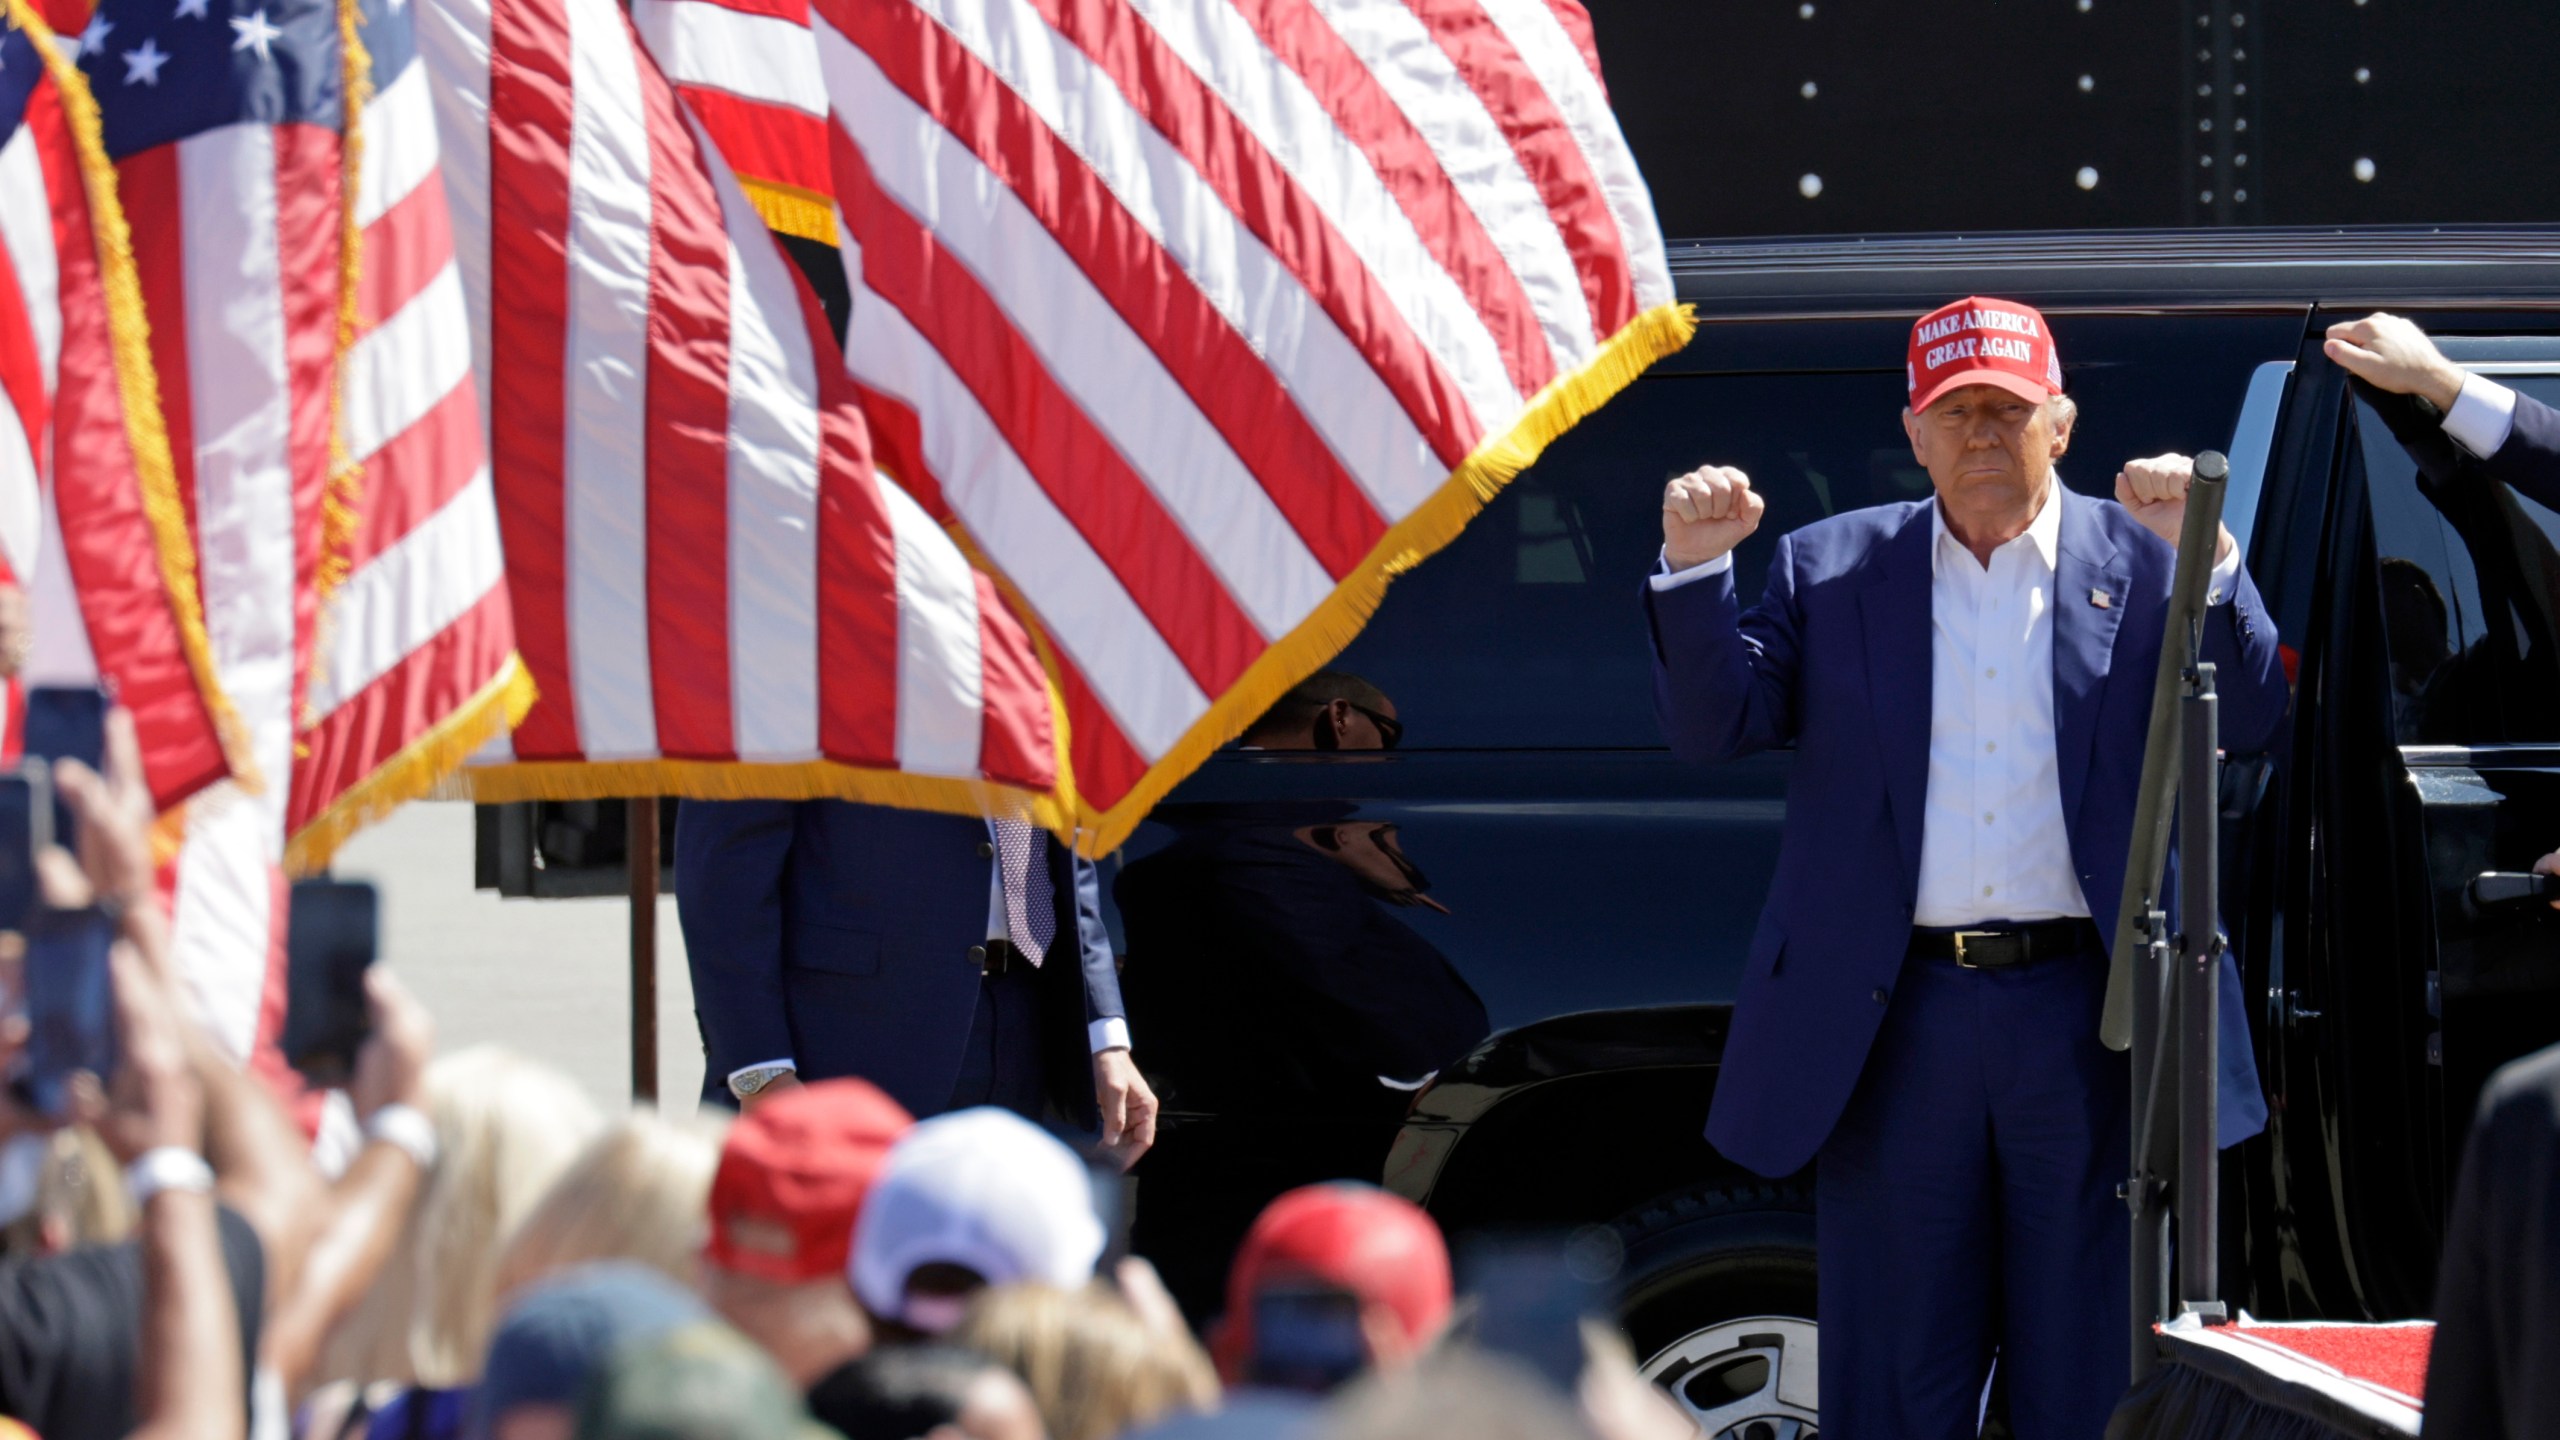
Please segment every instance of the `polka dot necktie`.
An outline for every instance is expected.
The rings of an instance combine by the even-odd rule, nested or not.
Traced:
[[[1041,964],[1056,932],[1054,885],[1042,851],[1043,833],[1027,822],[999,819],[991,822],[996,842],[1008,937],[1015,948],[1035,967]]]

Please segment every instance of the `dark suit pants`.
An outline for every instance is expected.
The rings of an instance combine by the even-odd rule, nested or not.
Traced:
[[[1034,972],[1017,962],[1014,968],[986,977],[981,983],[971,1029],[948,1108],[954,1110],[983,1105],[999,1106],[1042,1122],[1047,1090],[1044,1073],[1038,981]],[[1070,952],[1050,962],[1072,964],[1076,958]]]
[[[1988,1376],[1996,1354],[2017,1440],[2097,1440],[2127,1384],[2128,1214],[2114,1192],[2129,1162],[2128,1061],[2097,1041],[2107,963],[2095,953],[2009,970],[1964,970],[1945,960],[1908,958],[1851,1102],[1817,1160],[1821,1412],[1826,1440],[1943,1440],[1976,1434]]]

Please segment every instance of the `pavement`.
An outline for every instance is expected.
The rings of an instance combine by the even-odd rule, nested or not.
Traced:
[[[343,847],[331,870],[340,879],[372,881],[381,891],[382,957],[435,1014],[440,1053],[486,1042],[501,1044],[562,1069],[610,1112],[630,1102],[628,901],[620,899],[508,900],[473,888],[473,811],[466,802],[423,801],[409,804]],[[689,1115],[697,1106],[704,1063],[693,1016],[684,947],[672,897],[661,897],[658,910],[659,1090],[663,1111]]]

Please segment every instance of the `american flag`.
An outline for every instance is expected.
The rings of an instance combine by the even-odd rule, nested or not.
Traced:
[[[1353,636],[1393,576],[1434,551],[1545,444],[1691,333],[1671,286],[1647,190],[1609,110],[1586,16],[1572,0],[815,0],[807,58],[775,59],[784,30],[712,17],[713,0],[643,0],[672,14],[650,32],[671,72],[717,88],[723,77],[817,73],[829,115],[830,177],[852,310],[843,361],[862,388],[882,467],[967,535],[1044,631],[1066,718],[1086,849],[1115,846],[1176,781]],[[721,146],[748,154],[760,143],[739,120],[806,108],[799,93],[742,81],[701,119]]]
[[[516,661],[443,201],[431,109],[418,82],[408,16],[392,5],[339,0],[104,0],[81,30],[80,64],[100,102],[103,139],[133,231],[133,256],[216,668],[246,728],[262,786],[221,785],[188,804],[182,848],[166,876],[180,965],[216,1035],[244,1055],[280,1021],[287,866],[313,868],[364,819],[426,789],[529,699]]]
[[[808,0],[632,0],[630,12],[645,45],[687,106],[711,135],[769,226],[779,232],[832,245],[836,239],[828,158],[825,90],[808,37]]]
[[[171,806],[234,771],[254,775],[242,733],[214,671],[195,583],[195,570],[150,367],[126,230],[84,82],[32,4],[8,0],[0,35],[0,398],[0,564],[27,594],[34,641],[11,697],[8,744],[15,750],[20,685],[112,685],[136,718],[147,778],[158,803]]]
[[[480,799],[627,794],[841,796],[964,811],[1011,805],[1063,824],[1062,770],[1049,692],[1030,638],[954,543],[910,497],[874,473],[863,419],[812,297],[735,175],[713,154],[614,0],[420,0],[425,51],[443,130],[462,270],[488,396],[491,455],[522,648],[544,698],[473,776]]]

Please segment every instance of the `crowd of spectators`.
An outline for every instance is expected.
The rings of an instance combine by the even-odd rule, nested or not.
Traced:
[[[1238,1251],[1225,1312],[1203,1343],[1151,1267],[1114,1244],[1125,1183],[1113,1167],[1006,1109],[974,1108],[918,1120],[862,1079],[814,1082],[729,1121],[603,1115],[568,1079],[537,1061],[487,1046],[436,1057],[432,1017],[384,970],[369,979],[370,1030],[343,1098],[359,1142],[316,1147],[279,1090],[230,1062],[189,1016],[153,883],[152,819],[125,717],[111,718],[105,774],[60,766],[78,845],[37,862],[46,913],[100,910],[113,922],[114,1073],[74,1077],[68,1113],[41,1114],[13,1090],[0,1103],[0,1440],[146,1436],[235,1440],[1180,1440],[1184,1437],[1522,1436],[1668,1440],[1694,1431],[1596,1327],[1578,1383],[1559,1384],[1470,1345],[1444,1239],[1424,1211],[1373,1187],[1311,1186],[1273,1203]],[[0,993],[19,995],[24,947],[0,934]],[[13,1069],[29,1033],[24,1018],[0,1021],[0,1069]]]

